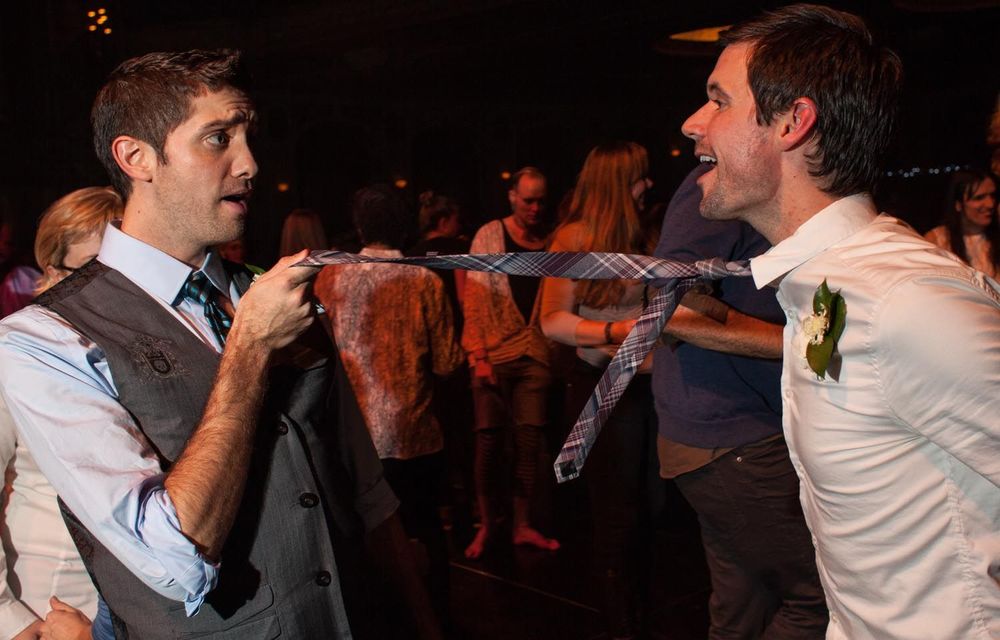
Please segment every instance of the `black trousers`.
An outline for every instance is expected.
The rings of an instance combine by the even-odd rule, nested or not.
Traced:
[[[710,602],[711,627],[709,637],[713,640],[758,638],[799,640],[824,638],[829,616],[815,564],[815,551],[801,511],[798,480],[790,460],[784,439],[779,437],[739,447],[701,468],[676,478],[677,486],[698,514],[713,590]]]
[[[438,510],[440,504],[445,475],[445,455],[441,452],[404,460],[390,458],[382,459],[385,477],[400,502],[399,513],[407,535],[420,541],[425,547],[428,558],[428,575],[427,586],[435,611],[442,623],[446,624],[449,617],[448,603],[450,586],[447,542]]]
[[[595,573],[603,593],[605,615],[609,629],[614,636],[626,636],[637,632],[636,625],[648,598],[649,569],[652,565],[653,519],[663,508],[666,496],[664,482],[659,478],[656,443],[657,423],[649,375],[637,375],[631,382],[609,417],[592,449],[581,474],[588,487],[593,524],[593,560]],[[567,395],[570,415],[577,416],[603,372],[579,360],[570,375],[571,387]]]

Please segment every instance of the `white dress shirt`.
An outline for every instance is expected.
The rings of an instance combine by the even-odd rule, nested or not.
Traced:
[[[858,195],[839,200],[816,214],[791,236],[751,262],[757,287],[778,284],[778,299],[787,315],[782,383],[784,429],[792,460],[801,481],[801,502],[817,548],[817,562],[831,612],[828,639],[953,639],[1000,637],[1000,366],[1000,285],[959,262],[955,257],[929,244],[896,218],[877,214],[869,197]],[[846,301],[846,327],[837,347],[843,360],[838,379],[821,379],[807,368],[799,346],[802,321],[812,314],[813,293],[823,280]]]
[[[0,468],[6,468],[6,497],[1,528],[4,549],[0,555],[0,638],[11,638],[48,613],[50,596],[55,595],[93,619],[97,609],[97,595],[86,569],[60,515],[55,492],[42,475],[23,443],[17,442],[15,427],[0,395]]]
[[[139,578],[161,595],[185,603],[188,614],[193,615],[217,581],[218,566],[205,559],[181,531],[177,514],[163,483],[165,477],[155,453],[127,410],[121,404],[103,350],[54,312],[38,305],[32,305],[0,321],[0,389],[18,430],[18,437],[33,454],[43,474],[82,523]],[[176,302],[192,268],[109,225],[97,260],[118,271],[151,296],[184,325],[217,351],[221,349],[206,319],[202,305],[186,299]],[[211,253],[202,268],[212,283],[238,303],[238,291],[228,282],[220,261]]]

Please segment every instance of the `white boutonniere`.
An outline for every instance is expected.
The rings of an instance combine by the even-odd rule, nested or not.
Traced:
[[[837,344],[844,330],[846,322],[846,304],[840,291],[831,292],[825,279],[814,293],[813,304],[813,313],[802,320],[800,331],[795,340],[798,353],[804,358],[806,366],[821,379],[825,379],[828,372],[835,381],[839,375],[839,365],[835,372],[831,367],[831,360],[839,360]]]

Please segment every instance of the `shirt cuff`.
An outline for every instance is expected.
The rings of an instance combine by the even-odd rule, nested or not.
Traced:
[[[204,557],[182,531],[176,510],[162,483],[162,475],[147,481],[145,501],[139,529],[140,538],[163,568],[165,581],[177,598],[184,600],[187,617],[197,614],[207,594],[216,586],[220,564],[212,562]]]

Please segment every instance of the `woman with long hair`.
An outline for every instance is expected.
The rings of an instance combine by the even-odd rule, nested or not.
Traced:
[[[930,230],[924,237],[940,247],[950,251],[979,271],[993,277],[1000,273],[1000,223],[997,216],[996,179],[987,172],[977,169],[966,169],[954,173],[950,182],[946,199],[943,224]]]
[[[650,384],[652,359],[648,357],[616,406],[588,458],[586,477],[591,498],[594,533],[594,559],[604,598],[604,613],[612,638],[631,638],[640,632],[638,619],[645,593],[651,535],[650,519],[663,501],[662,481],[658,477],[656,446],[657,425]],[[648,176],[648,157],[645,148],[631,141],[596,146],[588,155],[574,189],[569,215],[556,231],[549,250],[648,253],[655,245],[655,236],[644,231],[640,216],[646,191],[653,185]],[[640,315],[649,292],[642,282],[620,280],[575,282],[565,279],[547,278],[544,283],[540,324],[548,338],[577,347],[577,360],[570,376],[569,415],[578,415],[605,368]]]
[[[279,250],[279,256],[293,255],[303,249],[316,250],[321,250],[329,248],[322,220],[317,212],[311,209],[299,208],[291,211],[286,217],[283,224]]]
[[[61,517],[54,490],[45,480],[24,443],[18,441],[13,422],[0,397],[0,466],[8,470],[7,499],[1,523],[4,546],[0,566],[8,571],[0,584],[0,637],[35,637],[44,631],[58,638],[73,631],[91,636],[90,621],[98,611],[98,597],[82,561]],[[84,265],[98,254],[106,224],[122,216],[123,204],[119,195],[110,187],[88,187],[71,192],[51,205],[41,217],[35,241],[35,260],[43,271],[34,293],[41,293]],[[94,630],[94,638],[111,637],[110,617],[101,618],[109,626]]]

